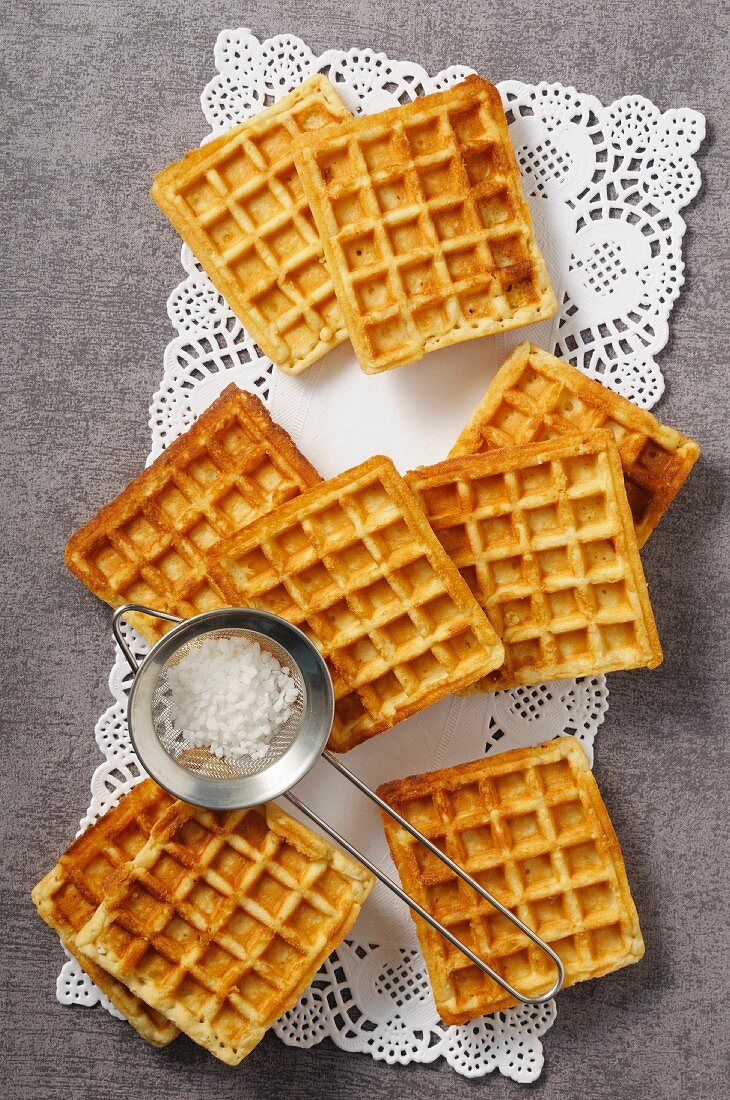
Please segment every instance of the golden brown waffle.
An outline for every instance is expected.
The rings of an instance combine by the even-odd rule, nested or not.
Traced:
[[[299,137],[294,144],[295,162],[319,230],[345,322],[363,371],[376,373],[420,358],[425,352],[544,319],[555,313],[556,302],[542,257],[535,242],[529,210],[521,192],[519,172],[498,90],[481,78],[473,75],[457,86],[374,116],[356,118],[332,129]]]
[[[523,446],[456,458],[412,472],[406,478],[420,500],[433,529],[488,616],[505,647],[505,663],[470,690],[486,691],[604,672],[659,664],[662,656],[623,483],[623,474],[613,435],[604,429]]]
[[[65,557],[69,569],[95,594],[116,608],[127,602],[140,603],[184,618],[228,604],[207,572],[208,555],[220,540],[320,481],[319,475],[297,450],[287,433],[273,423],[259,399],[231,384],[194,425],[68,541]],[[170,627],[144,616],[131,616],[130,622],[153,643]]]
[[[452,456],[477,453],[502,447],[522,444],[599,427],[610,429],[616,438],[623,467],[626,490],[634,520],[639,548],[643,545],[664,514],[690,472],[700,453],[699,445],[568,364],[526,341],[517,347],[500,369],[451,452]]]
[[[151,194],[198,259],[212,281],[264,352],[287,373],[297,374],[347,337],[318,235],[293,162],[291,145],[293,137],[351,117],[326,76],[315,75],[286,97],[229,132],[190,153],[157,175]]]
[[[80,950],[221,1060],[236,1065],[254,1048],[266,1031],[294,1003],[354,923],[374,881],[370,872],[272,805],[216,814],[177,801],[155,828],[146,845],[118,876],[101,905],[77,938]]]
[[[617,838],[580,743],[566,736],[534,748],[518,749],[466,764],[385,784],[377,792],[553,948],[565,966],[565,986],[603,975],[641,959],[644,945]],[[551,987],[557,973],[551,959],[504,917],[386,815],[382,814],[388,843],[405,890],[515,988],[526,996],[538,996]],[[515,1001],[421,918],[414,918],[439,1014],[446,1024],[458,1024],[514,1005]]]
[[[489,672],[503,661],[503,648],[472,595],[433,534],[418,503],[388,458],[375,457],[293,501],[222,544],[210,569],[229,603],[273,611],[303,629],[321,650],[335,673],[336,715],[329,747],[342,752]]]
[[[63,944],[115,1006],[144,1038],[155,1046],[165,1046],[178,1035],[177,1027],[80,952],[76,944],[76,935],[92,916],[103,899],[106,879],[135,856],[146,842],[155,823],[175,800],[150,780],[145,780],[124,797],[118,805],[86,830],[63,854],[56,865],[33,889],[32,899],[42,919],[59,934]]]

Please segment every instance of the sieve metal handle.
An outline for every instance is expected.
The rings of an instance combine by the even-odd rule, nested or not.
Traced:
[[[169,614],[138,604],[125,604],[118,608],[114,613],[112,621],[112,629],[116,640],[131,670],[136,674],[139,668],[139,664],[136,659],[121,631],[121,622],[130,612],[143,614],[155,618],[175,623],[179,623],[183,621],[181,617]]]
[[[542,1004],[553,998],[561,989],[564,979],[564,966],[557,953],[532,930],[447,855],[438,848],[335,757],[326,750],[322,757],[388,815],[514,925],[551,959],[557,969],[557,977],[552,987],[542,995],[533,997],[523,995],[456,937],[398,884],[317,814],[290,792],[283,795],[313,822],[365,866],[392,892],[510,995],[523,1004]]]

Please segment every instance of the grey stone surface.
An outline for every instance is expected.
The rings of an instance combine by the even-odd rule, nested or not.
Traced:
[[[666,659],[660,670],[611,676],[610,710],[597,744],[596,772],[623,846],[649,950],[641,965],[561,995],[557,1023],[545,1040],[546,1068],[534,1091],[547,1097],[728,1096],[726,987],[727,725],[727,531],[724,490],[728,451],[727,194],[727,19],[720,1],[626,0],[553,3],[517,0],[511,5],[403,0],[395,12],[383,1],[347,3],[265,0],[249,7],[208,1],[150,4],[134,1],[3,3],[3,112],[7,125],[0,198],[4,257],[0,303],[3,320],[2,666],[2,977],[0,1094],[21,1098],[222,1097],[413,1096],[517,1095],[519,1087],[494,1075],[480,1084],[467,1082],[442,1064],[391,1068],[324,1043],[310,1051],[291,1050],[270,1036],[237,1072],[216,1062],[185,1039],[158,1053],[101,1011],[68,1010],[55,1003],[54,981],[62,957],[57,940],[36,918],[27,893],[72,836],[88,800],[88,779],[99,758],[90,732],[109,699],[106,682],[111,656],[108,613],[64,571],[61,554],[67,535],[138,470],[148,448],[146,414],[171,331],[163,306],[180,277],[178,240],[146,195],[154,171],[200,140],[207,130],[196,97],[213,70],[212,49],[219,28],[246,22],[261,36],[291,30],[316,48],[372,44],[397,57],[413,57],[431,71],[461,61],[494,79],[559,80],[608,100],[636,91],[651,97],[661,108],[691,106],[706,112],[710,133],[699,157],[705,186],[686,216],[687,284],[671,319],[671,339],[660,359],[669,384],[658,413],[703,442],[704,459],[644,555]]]

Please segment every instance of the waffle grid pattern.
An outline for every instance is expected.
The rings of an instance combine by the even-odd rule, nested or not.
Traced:
[[[615,436],[623,466],[625,486],[635,525],[638,545],[642,546],[661,519],[697,460],[700,450],[696,442],[660,422],[653,416],[561,360],[528,343],[523,343],[507,359],[489,387],[485,396],[451,451],[452,456],[475,453],[538,441],[560,435],[578,433],[597,428],[608,428]]]
[[[542,443],[451,460],[407,475],[436,534],[480,603],[505,647],[505,663],[473,689],[491,690],[659,663],[661,655],[628,507],[622,499],[621,470],[613,438],[608,431],[597,431]]]
[[[317,483],[320,476],[298,451],[287,434],[272,422],[260,399],[231,385],[194,425],[112,502],[69,540],[65,559],[72,572],[96,595],[116,607],[128,602],[143,604],[184,618],[228,605],[208,571],[209,556],[219,541]],[[155,641],[169,628],[145,616],[130,616],[130,621],[149,641]]]
[[[351,117],[327,78],[318,73],[276,104],[164,170],[155,179],[152,196],[192,250],[212,281],[266,354],[286,372],[297,375],[347,336],[312,216],[293,162],[292,141],[297,136]]]
[[[78,937],[81,950],[175,1022],[188,1035],[223,1061],[237,1065],[260,1040],[269,1026],[291,1006],[353,924],[374,881],[369,872],[271,805],[217,815],[176,802]]]
[[[556,951],[565,965],[565,986],[598,976],[637,960],[643,953],[643,943],[618,844],[582,749],[572,738],[562,738],[537,748],[508,752],[489,759],[384,785],[378,793],[519,917]],[[539,995],[553,983],[556,969],[548,957],[506,919],[393,822],[383,815],[391,851],[405,888],[457,937],[481,956],[521,993]],[[439,1013],[446,1024],[463,1023],[480,1015],[503,1009],[516,1002],[447,941],[416,917],[419,938],[426,959]]]
[[[66,949],[77,958],[92,979],[143,1038],[156,1046],[166,1045],[178,1035],[177,1027],[80,952],[76,944],[76,937],[103,900],[105,884],[108,877],[134,857],[147,841],[156,822],[175,800],[150,780],[145,780],[126,796],[119,805],[94,824],[72,844],[56,865],[33,890],[32,897],[41,918],[59,934]]]
[[[549,317],[557,308],[544,263],[537,248],[498,91],[481,78],[471,77],[456,87],[375,116],[356,119],[324,134],[309,134],[294,143],[295,161],[315,217],[350,336],[363,370],[372,374],[421,357],[427,351]]]
[[[385,729],[460,686],[465,686],[502,662],[502,645],[436,540],[414,498],[388,458],[375,458],[323,485],[222,545],[212,566],[213,576],[230,602],[275,612],[306,631],[335,670],[336,718],[329,746],[343,750]]]

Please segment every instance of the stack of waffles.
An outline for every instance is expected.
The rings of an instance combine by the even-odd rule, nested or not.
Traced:
[[[469,455],[603,429],[610,431],[614,437],[620,457],[626,493],[635,525],[638,547],[642,547],[663,516],[699,457],[700,449],[696,442],[660,422],[651,414],[593,380],[571,365],[526,342],[519,345],[503,365],[450,452],[451,456]]]
[[[236,1065],[255,1047],[269,1027],[296,1002],[323,962],[349,932],[374,881],[369,872],[271,804],[245,810],[216,813],[183,804],[146,779],[76,841],[32,892],[38,911],[97,984],[142,1036],[159,1047],[170,1043],[181,1030],[224,1062]]]
[[[115,607],[134,602],[183,618],[232,605],[268,610],[299,626],[319,649],[332,675],[337,705],[328,747],[346,752],[452,692],[473,693],[659,664],[662,655],[639,553],[700,454],[697,444],[545,351],[525,342],[505,362],[444,462],[402,475],[380,455],[325,482],[256,398],[230,385],[181,438],[69,540],[65,561],[91,591]],[[534,235],[498,93],[479,77],[378,116],[352,118],[325,77],[315,76],[281,101],[162,172],[152,193],[261,348],[286,371],[300,373],[349,334],[364,372],[379,373],[447,345],[550,317],[556,305]],[[372,884],[370,874],[271,805],[217,815],[179,803],[147,780],[73,844],[33,893],[42,916],[142,1036],[162,1046],[181,1029],[230,1064],[241,1060],[296,998],[352,925]],[[387,784],[380,794],[554,948],[571,984],[639,959],[644,947],[615,834],[579,744],[565,740]],[[393,857],[407,890],[506,979],[528,995],[539,995],[554,979],[544,955],[389,818],[384,821]],[[446,1022],[463,1022],[514,1002],[430,927],[417,922],[439,1011]],[[140,615],[133,624],[154,644],[167,627]]]
[[[191,429],[70,540],[65,557],[71,570],[97,595],[115,607],[133,601],[182,617],[225,606],[249,606],[277,613],[302,628],[320,649],[332,672],[337,702],[330,748],[347,750],[455,690],[465,689],[503,664],[505,649],[471,591],[432,530],[414,494],[388,458],[374,458],[328,482],[323,482],[286,434],[272,422],[258,399],[231,386]],[[152,642],[167,628],[141,614],[135,621]]]
[[[273,362],[290,374],[300,373],[349,335],[363,371],[375,374],[420,358],[428,351],[545,319],[555,314],[556,302],[534,234],[498,90],[475,75],[453,88],[373,116],[352,118],[326,77],[316,74],[279,102],[159,173],[151,192],[155,200],[179,232],[232,309]]]
[[[336,711],[329,747],[346,751],[453,691],[488,691],[545,680],[657,664],[661,654],[637,546],[637,524],[660,517],[697,454],[696,445],[546,354],[524,345],[504,365],[447,460],[401,477],[387,458],[377,457],[324,482],[255,397],[230,386],[190,429],[68,542],[67,563],[91,590],[115,606],[134,599],[183,618],[211,608],[241,605],[273,611],[303,629],[325,657],[335,685]],[[161,1045],[181,1029],[225,1060],[237,1063],[295,998],[350,925],[371,881],[319,839],[317,870],[303,874],[308,888],[322,873],[322,851],[336,864],[336,894],[305,893],[267,862],[286,836],[310,837],[274,807],[219,817],[178,804],[149,781],[71,847],[34,893],[38,910],[142,1035]],[[639,958],[643,945],[616,840],[579,745],[571,740],[386,785],[381,794],[554,947],[563,961],[569,983],[602,974]],[[463,889],[390,818],[385,828],[406,889],[504,977],[528,995],[537,995],[553,981],[546,958],[480,899],[463,897]],[[459,1022],[513,1002],[458,951],[418,923],[439,1010],[446,1022]],[[307,939],[298,920],[285,921],[304,896],[313,923]],[[626,488],[629,479],[643,488],[643,510],[632,513]],[[153,643],[160,628],[139,617]]]
[[[387,458],[376,457],[325,483],[255,397],[230,386],[190,430],[70,540],[65,557],[71,570],[96,594],[115,607],[131,601],[182,617],[229,605],[250,606],[278,613],[302,628],[326,657],[335,685],[337,709],[329,747],[347,750],[453,691],[486,691],[660,663],[661,652],[638,550],[637,531],[658,521],[698,454],[697,445],[552,357],[523,345],[502,368],[448,460],[401,477]],[[153,642],[165,627],[140,615],[135,624]],[[626,489],[629,480],[641,490],[642,509],[632,512]],[[508,428],[529,431],[532,442],[499,438]],[[582,427],[566,417],[580,414]]]

